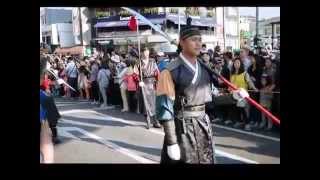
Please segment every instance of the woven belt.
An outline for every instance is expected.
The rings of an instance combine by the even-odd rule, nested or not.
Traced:
[[[205,111],[184,111],[183,113],[181,112],[178,113],[178,117],[181,118],[183,116],[185,118],[192,117],[196,117],[203,116],[205,113]]]
[[[205,105],[196,105],[198,106],[194,106],[184,107],[184,111],[205,111]]]
[[[157,78],[154,76],[149,76],[147,77],[143,77],[144,79]]]

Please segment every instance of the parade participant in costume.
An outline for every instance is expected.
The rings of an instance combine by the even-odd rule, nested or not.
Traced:
[[[54,78],[52,76],[51,81],[49,77],[48,79],[49,73],[48,75],[45,71],[44,74],[44,78],[41,85],[40,86],[41,91],[42,89],[42,94],[40,91],[41,102],[43,110],[44,109],[46,109],[46,118],[49,124],[52,134],[52,140],[54,144],[57,144],[61,142],[58,137],[57,126],[58,121],[61,117],[56,106],[54,99],[49,89],[49,84],[52,82],[54,82]],[[46,65],[47,70],[48,69],[50,69],[50,67],[48,63]]]
[[[52,140],[52,134],[51,130],[49,126],[47,115],[47,110],[44,106],[43,102],[47,95],[44,91],[40,89],[40,150],[42,157],[41,162],[44,163],[53,163],[54,161],[54,150]],[[47,60],[44,56],[40,56],[40,86],[43,82],[44,78],[44,74],[46,67]]]
[[[145,95],[145,104],[144,105],[143,96],[139,96],[139,101],[140,107],[145,107],[146,112],[146,118],[150,118],[153,123],[153,127],[160,128],[161,126],[159,122],[156,118],[155,115],[156,115],[155,110],[155,104],[156,88],[155,88],[158,77],[160,73],[158,69],[157,65],[154,59],[149,58],[149,50],[147,47],[143,47],[141,51],[142,52],[141,61],[142,70],[141,68],[142,74],[142,79],[143,79],[139,84],[140,87],[143,88]],[[135,73],[140,74],[139,66],[135,68]]]
[[[158,68],[160,72],[165,69],[165,68],[170,61],[169,57],[167,56],[162,52],[158,52],[157,54],[158,64]]]
[[[212,101],[211,90],[211,83],[218,84],[216,77],[209,73],[204,64],[197,59],[201,49],[201,38],[200,31],[194,28],[185,28],[180,33],[180,39],[179,48],[181,52],[177,59],[168,64],[165,70],[162,71],[157,86],[156,108],[157,117],[163,126],[165,134],[161,158],[161,163],[207,163],[211,164],[215,162],[214,143],[211,123],[205,112],[205,103]]]

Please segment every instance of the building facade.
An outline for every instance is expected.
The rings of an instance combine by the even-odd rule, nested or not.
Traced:
[[[280,41],[280,17],[272,17],[274,18],[264,19],[259,21],[259,36],[264,44],[272,44],[272,42],[274,46],[278,46],[277,45]],[[272,33],[273,31],[273,35]]]
[[[240,16],[240,33],[241,45],[246,45],[253,46],[254,44],[253,39],[256,33],[256,17],[252,16]]]
[[[51,47],[52,51],[57,47],[69,47],[74,45],[73,33],[72,28],[72,10],[70,9],[64,9],[46,8],[46,7],[40,9],[40,23],[41,41]]]
[[[179,10],[180,12],[180,27],[183,28],[186,24],[186,12],[192,19],[191,25],[197,27],[202,31],[203,37],[203,43],[207,44],[207,47],[213,48],[217,41],[215,34],[216,20],[214,14],[214,8],[193,8],[171,7],[170,8],[164,7],[156,7],[154,8],[135,8],[135,10],[139,12],[153,23],[158,26],[172,38],[178,40],[179,26],[178,28],[179,20]],[[111,39],[118,51],[125,51],[128,43],[132,43],[137,44],[137,32],[128,30],[128,24],[131,14],[125,10],[118,8],[106,8],[95,10],[98,17],[94,19],[95,24],[94,27],[95,35],[94,39],[96,43],[103,45],[109,44]],[[139,31],[140,39],[142,44],[148,44],[148,46],[153,48],[157,51],[174,51],[177,49],[170,45],[169,45],[168,41],[158,33],[153,30],[149,25],[139,20]]]

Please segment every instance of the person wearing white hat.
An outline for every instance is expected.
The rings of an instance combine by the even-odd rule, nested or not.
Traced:
[[[120,63],[120,59],[119,55],[116,54],[115,51],[112,51],[111,54],[111,60],[116,63]]]

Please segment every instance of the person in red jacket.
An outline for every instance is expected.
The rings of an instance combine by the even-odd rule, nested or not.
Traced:
[[[45,74],[44,77],[44,79],[41,85],[40,84],[40,89],[50,94],[50,88],[51,80],[49,79],[47,74]]]
[[[128,102],[130,111],[132,112],[134,111],[133,108],[136,107],[137,99],[136,97],[137,85],[139,81],[139,78],[137,74],[133,72],[135,71],[133,69],[135,62],[133,61],[128,62],[129,66],[125,75],[123,79],[124,83],[126,84],[128,95]]]

